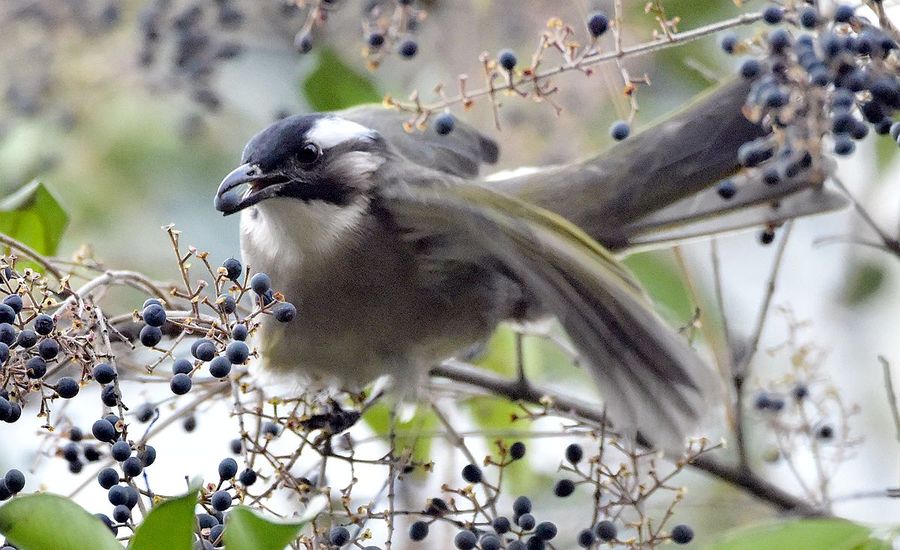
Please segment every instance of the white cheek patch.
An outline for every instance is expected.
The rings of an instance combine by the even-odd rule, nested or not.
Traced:
[[[357,123],[338,117],[330,116],[318,119],[307,133],[309,140],[325,149],[333,147],[341,143],[351,140],[363,138],[371,138],[375,135],[373,130]]]

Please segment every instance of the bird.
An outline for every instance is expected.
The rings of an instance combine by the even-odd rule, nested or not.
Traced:
[[[711,186],[738,170],[737,148],[767,131],[740,114],[749,84],[739,81],[726,84],[677,115],[584,161],[513,171],[493,177],[480,175],[483,166],[498,161],[499,144],[460,121],[449,131],[407,131],[403,124],[409,114],[377,106],[361,106],[338,112],[299,114],[276,121],[248,141],[239,164],[219,185],[213,205],[226,216],[240,212],[240,248],[244,263],[266,274],[299,311],[290,323],[277,323],[263,315],[256,339],[263,371],[277,378],[299,376],[319,384],[363,385],[387,373],[400,393],[417,393],[431,367],[485,341],[501,322],[526,323],[554,317],[570,338],[597,386],[612,425],[624,436],[639,435],[656,447],[680,449],[706,415],[714,392],[713,373],[687,340],[660,317],[642,286],[617,257],[629,249],[832,210],[844,205],[840,196],[823,188],[820,181],[809,181],[724,201]]]

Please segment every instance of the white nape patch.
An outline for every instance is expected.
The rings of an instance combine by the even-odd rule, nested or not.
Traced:
[[[327,116],[316,120],[312,127],[306,134],[310,141],[325,149],[332,147],[349,140],[363,138],[370,138],[375,134],[373,130],[357,123],[335,116]]]
[[[515,169],[496,172],[485,177],[485,181],[500,181],[512,178],[530,175],[539,172],[543,168],[523,166]]]

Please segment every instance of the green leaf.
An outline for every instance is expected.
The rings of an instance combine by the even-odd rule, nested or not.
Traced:
[[[412,458],[418,462],[426,462],[430,460],[431,437],[419,437],[422,432],[431,431],[437,428],[439,421],[431,409],[422,407],[406,422],[397,421],[394,429],[398,451],[409,448],[413,449]],[[389,437],[390,419],[390,409],[388,405],[382,403],[378,403],[368,409],[362,418],[376,434],[385,438]]]
[[[303,515],[293,520],[286,520],[264,517],[251,508],[244,506],[238,506],[232,509],[227,516],[224,533],[225,546],[230,550],[283,550],[288,544],[296,539],[301,529],[323,510],[328,500],[323,497],[312,499]]]
[[[316,68],[305,78],[302,84],[303,93],[312,110],[319,111],[338,110],[365,103],[380,102],[382,98],[372,81],[368,76],[355,70],[343,62],[335,52],[326,48],[319,48]]]
[[[103,522],[82,508],[72,500],[58,495],[42,493],[16,497],[8,503],[0,507],[0,532],[17,547],[23,550],[81,550],[88,548],[95,550],[123,550],[122,546]]]
[[[833,550],[890,550],[890,544],[883,540],[873,539],[871,528],[841,519],[815,519],[748,527],[734,531],[719,542],[711,546],[711,550],[755,550],[763,548],[767,550],[793,550],[826,548]]]
[[[34,180],[0,201],[0,232],[9,236],[31,247],[41,254],[48,255],[55,254],[64,231],[69,221],[69,216],[52,192],[40,181]]]
[[[185,495],[167,500],[156,505],[145,518],[138,527],[130,545],[130,550],[154,550],[162,548],[169,550],[191,550],[193,545],[193,535],[195,528],[195,516],[194,511],[198,501],[197,489],[195,488]]]
[[[851,266],[845,280],[841,296],[844,303],[850,306],[856,306],[869,300],[883,288],[886,276],[886,271],[880,263],[870,262],[861,262]]]
[[[689,293],[674,265],[659,252],[651,252],[632,255],[625,259],[624,263],[629,267],[653,299],[654,303],[661,305],[664,316],[677,323],[682,324],[691,319],[694,313],[693,306]]]

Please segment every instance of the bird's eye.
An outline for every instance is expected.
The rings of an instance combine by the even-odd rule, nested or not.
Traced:
[[[321,154],[321,151],[318,146],[312,143],[306,143],[299,150],[296,157],[299,163],[306,165],[311,164],[318,160]]]

